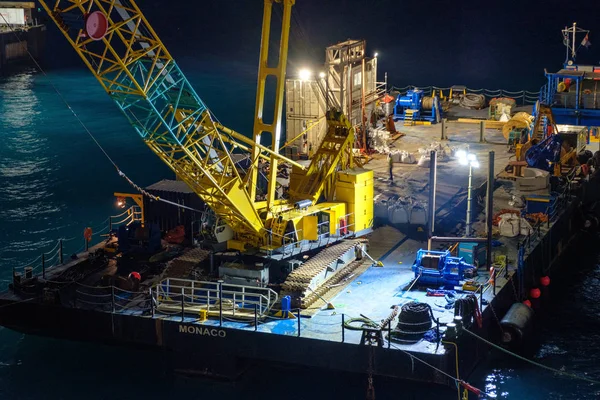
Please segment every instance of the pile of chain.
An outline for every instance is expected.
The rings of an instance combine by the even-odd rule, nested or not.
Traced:
[[[429,304],[412,301],[402,306],[400,314],[398,318],[398,322],[392,334],[393,339],[398,341],[411,343],[419,341],[427,331],[431,330],[433,317],[433,312]]]

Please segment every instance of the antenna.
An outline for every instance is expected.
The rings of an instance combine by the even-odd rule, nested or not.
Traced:
[[[571,28],[565,27],[562,31],[563,39],[563,43],[566,48],[566,52],[565,65],[572,65],[575,60],[577,55],[577,51],[583,43],[577,44],[577,37],[576,37],[578,33],[586,33],[586,38],[590,31],[577,27],[577,23],[575,21]]]

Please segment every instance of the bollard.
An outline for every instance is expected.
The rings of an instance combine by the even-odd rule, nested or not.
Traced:
[[[480,143],[484,142],[485,123],[485,122],[486,121],[480,121],[480,136],[479,141]]]
[[[342,343],[346,342],[345,341],[345,314],[342,314]]]

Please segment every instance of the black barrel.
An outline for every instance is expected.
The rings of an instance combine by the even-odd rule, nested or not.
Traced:
[[[502,343],[504,345],[510,347],[518,346],[522,344],[532,324],[534,313],[533,309],[522,303],[514,303],[502,319],[500,323],[503,330]]]

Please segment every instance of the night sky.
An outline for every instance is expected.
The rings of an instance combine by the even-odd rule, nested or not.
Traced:
[[[410,1],[392,0],[297,0],[293,13],[288,74],[292,74],[300,67],[322,65],[326,46],[348,38],[366,39],[369,53],[379,52],[380,81],[387,70],[390,84],[401,86],[409,84],[447,86],[454,84],[465,84],[471,87],[538,90],[544,83],[543,69],[556,70],[561,67],[565,54],[560,30],[575,21],[581,27],[592,31],[589,38],[592,44],[589,49],[581,48],[578,57],[579,62],[596,64],[600,63],[600,6],[597,1],[509,0],[495,2],[467,0],[453,2],[429,0]],[[263,0],[198,0],[139,0],[138,4],[176,59],[198,64],[198,68],[226,68],[256,76],[263,6]],[[49,38],[53,54],[61,54],[61,59],[50,63],[54,66],[78,64],[76,56],[51,23]]]

